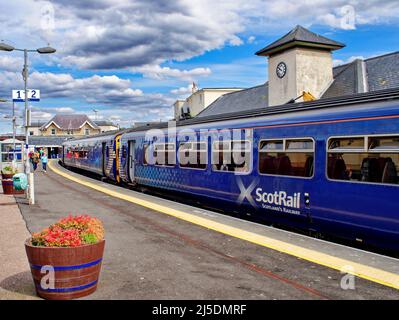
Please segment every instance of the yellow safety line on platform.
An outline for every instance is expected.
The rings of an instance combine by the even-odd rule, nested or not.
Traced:
[[[399,289],[399,275],[348,260],[339,258],[320,252],[302,247],[261,235],[217,222],[162,205],[158,204],[129,195],[126,195],[109,189],[88,181],[84,181],[67,173],[61,171],[53,166],[51,160],[48,165],[54,172],[70,180],[117,198],[163,213],[212,230],[237,238],[262,246],[300,258],[308,261],[340,271],[344,273],[349,273],[354,275],[392,288]]]

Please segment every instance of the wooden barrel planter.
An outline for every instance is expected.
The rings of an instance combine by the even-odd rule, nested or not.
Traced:
[[[44,299],[57,300],[68,300],[86,296],[92,293],[96,290],[99,279],[105,243],[105,239],[95,244],[77,246],[79,247],[40,247],[31,245],[31,238],[25,242],[25,246],[37,294]],[[46,277],[43,281],[46,285],[42,286],[42,278],[48,276],[49,272],[42,266],[49,266],[53,267],[55,276],[54,287],[48,289],[48,280],[46,283]]]
[[[2,173],[2,183],[3,193],[7,195],[22,194],[26,193],[25,192],[24,190],[15,190],[13,184],[13,178],[14,174],[6,174]]]
[[[2,182],[3,193],[7,195],[23,194],[26,192],[23,190],[15,190],[13,184],[13,180],[11,179],[3,179]]]
[[[14,175],[15,174],[8,174],[2,173],[2,179],[12,179]]]
[[[11,195],[14,194],[13,180],[11,179],[4,179],[3,177],[2,182],[3,193],[7,195]]]

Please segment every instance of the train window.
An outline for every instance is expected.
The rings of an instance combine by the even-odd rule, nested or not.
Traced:
[[[233,141],[217,141],[213,142],[212,147],[212,169],[215,171],[221,171],[234,172],[247,173],[250,171],[251,151],[251,145],[250,141],[244,140],[237,140]]]
[[[154,146],[153,156],[154,156],[155,165],[166,166],[174,166],[176,163],[176,155],[175,144],[171,143],[155,143]]]
[[[284,141],[282,140],[272,140],[270,141],[264,141],[264,145],[263,143],[262,148],[263,151],[270,150],[283,150],[284,146]]]
[[[306,177],[308,178],[313,176],[314,166],[314,140],[307,138],[301,138],[299,139],[261,140],[259,147],[259,172],[262,174],[276,175],[300,177]]]
[[[312,151],[313,149],[313,141],[308,139],[304,139],[300,140],[286,140],[286,149],[289,150],[299,150],[303,151],[304,150],[308,150]]]
[[[399,136],[385,136],[381,137],[377,136],[361,137],[365,143],[366,147],[358,150],[352,148],[346,151],[341,149],[340,152],[331,147],[331,140],[337,141],[341,138],[337,138],[331,139],[329,144],[327,174],[330,179],[357,182],[365,182],[391,184],[399,184],[398,174],[399,170]],[[342,138],[343,140],[349,140],[352,138]]]
[[[206,169],[208,160],[207,159],[208,155],[207,144],[206,142],[181,142],[179,148],[179,163],[180,167],[184,168],[201,169]]]
[[[369,137],[369,150],[372,151],[378,151],[378,152],[383,150],[392,151],[399,151],[399,137]]]
[[[127,147],[128,146],[124,145],[122,147],[122,158],[125,159],[127,158]]]
[[[355,137],[353,138],[331,139],[329,145],[329,149],[335,152],[338,152],[342,150],[364,150],[365,148],[365,138],[363,137]]]

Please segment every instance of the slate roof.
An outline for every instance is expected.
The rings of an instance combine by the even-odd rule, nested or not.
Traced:
[[[115,124],[110,121],[106,120],[93,120],[94,123],[98,126],[116,126]]]
[[[333,72],[334,80],[329,87],[324,93],[321,98],[332,98],[367,92],[372,92],[387,89],[399,88],[399,51],[388,54],[363,60],[358,59],[348,64],[338,66],[333,68]],[[240,91],[224,95],[220,97],[195,117],[203,117],[241,111],[253,110],[268,107],[268,83]]]
[[[395,52],[381,56],[372,58],[365,60],[367,68],[369,90],[373,91],[385,89],[389,89],[399,87],[399,51]]]
[[[31,124],[30,127],[41,127],[47,123],[47,121],[33,120],[31,120]]]
[[[388,54],[363,60],[358,59],[348,64],[340,66],[334,68],[334,81],[331,86],[327,89],[321,98],[328,98],[363,92],[372,92],[387,89],[399,88],[399,51]]]
[[[98,126],[86,115],[80,114],[62,115],[64,114],[60,115],[56,115],[51,119],[44,125],[41,128],[42,130],[46,128],[51,122],[53,122],[62,130],[77,130],[81,128],[84,124],[86,122],[87,122],[94,128],[99,130]]]
[[[225,94],[220,97],[214,102],[196,116],[197,117],[205,117],[211,115],[215,115],[238,111],[238,110],[243,111],[266,107],[268,106],[268,85],[266,82],[265,84],[235,92]]]
[[[323,47],[330,50],[334,50],[339,49],[346,46],[344,44],[317,34],[308,30],[298,24],[295,28],[279,39],[262,49],[257,52],[256,51],[256,55],[267,56],[273,53],[275,53],[297,45],[315,47],[313,46]]]
[[[340,96],[348,95],[357,93],[357,86],[359,66],[357,61],[344,65],[336,67],[333,70],[334,82],[330,86],[325,92],[321,98],[330,98]]]
[[[67,136],[29,136],[29,140],[28,141],[30,145],[41,146],[45,147],[48,146],[61,146],[63,142],[64,142],[70,139],[72,139],[75,137]]]

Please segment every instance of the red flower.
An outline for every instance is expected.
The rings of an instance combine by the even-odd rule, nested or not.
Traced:
[[[101,221],[88,215],[72,216],[71,215],[60,220],[56,223],[38,233],[33,233],[32,238],[32,244],[38,246],[47,246],[52,247],[56,246],[61,247],[74,247],[89,243],[94,243],[100,241],[104,238],[104,229]]]

